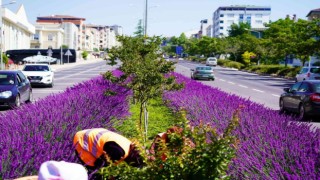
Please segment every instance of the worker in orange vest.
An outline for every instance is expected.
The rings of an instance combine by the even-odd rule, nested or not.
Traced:
[[[74,137],[73,142],[76,152],[76,154],[89,171],[93,171],[101,167],[106,166],[109,164],[107,159],[117,163],[124,161],[131,165],[135,167],[142,167],[143,163],[142,157],[140,155],[134,144],[128,139],[121,135],[106,129],[102,128],[96,128],[92,129],[87,129],[77,132]]]

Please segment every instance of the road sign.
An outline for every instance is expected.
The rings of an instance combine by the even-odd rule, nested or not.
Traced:
[[[183,51],[183,47],[181,46],[176,46],[176,54],[180,56],[181,55]]]
[[[69,56],[72,56],[72,54],[70,50],[69,51],[69,48],[65,54],[67,57],[68,55],[68,64],[69,62]]]
[[[41,53],[42,52],[38,51],[37,55],[41,55]]]
[[[52,49],[48,49],[47,54],[47,55],[51,57],[53,52]]]
[[[68,51],[64,54],[67,56],[72,56],[72,54],[70,50],[68,48]]]

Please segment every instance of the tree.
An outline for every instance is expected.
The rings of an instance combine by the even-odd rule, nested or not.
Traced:
[[[230,30],[228,31],[229,33],[229,37],[234,37],[239,36],[244,34],[248,34],[250,32],[249,30],[251,29],[250,24],[246,23],[239,22],[241,23],[237,24],[232,24]]]
[[[142,19],[139,19],[138,26],[137,24],[136,31],[134,33],[135,36],[138,37],[143,37],[144,35],[144,28],[142,23]]]
[[[274,54],[276,58],[282,60],[280,61],[285,60],[285,66],[287,66],[287,62],[288,56],[296,52],[297,51],[296,47],[297,49],[296,42],[297,44],[296,33],[295,35],[294,30],[295,23],[294,21],[288,18],[284,19],[281,19],[275,22],[271,23],[266,26],[270,27],[265,31],[264,35],[266,35],[263,37],[269,38],[272,42],[272,47],[275,49]]]
[[[159,53],[161,41],[163,40],[159,37],[134,37],[118,36],[117,39],[123,45],[118,47],[114,47],[109,51],[110,59],[109,65],[115,65],[118,58],[122,63],[119,69],[123,72],[118,78],[109,71],[105,73],[105,78],[133,90],[133,98],[140,106],[140,119],[139,124],[140,130],[142,133],[142,121],[144,118],[144,137],[147,138],[148,111],[147,106],[150,99],[162,96],[163,92],[169,90],[174,90],[182,88],[182,84],[175,83],[175,76],[167,74],[174,71],[174,63],[169,61],[165,61]]]

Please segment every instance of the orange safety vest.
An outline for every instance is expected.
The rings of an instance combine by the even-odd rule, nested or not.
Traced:
[[[106,142],[112,142],[112,141],[116,143],[124,150],[125,154],[119,161],[123,160],[128,156],[131,142],[130,140],[116,133],[103,128],[96,128],[92,129],[88,129],[80,131],[76,133],[73,140],[73,144],[81,159],[85,164],[90,166],[94,166],[95,161],[103,154],[103,147]]]

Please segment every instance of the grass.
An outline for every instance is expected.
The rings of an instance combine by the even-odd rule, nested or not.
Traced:
[[[157,98],[159,99],[152,99],[148,104],[148,113],[149,111],[148,129],[147,138],[150,142],[146,144],[150,143],[158,133],[164,132],[170,127],[177,124],[177,123],[181,121],[178,116],[177,116],[166,106],[161,98]],[[132,115],[121,124],[115,124],[114,128],[118,131],[120,132],[126,137],[131,139],[132,138],[141,139],[141,137],[139,137],[138,129],[140,106],[140,104],[131,104],[130,107],[130,112]]]

